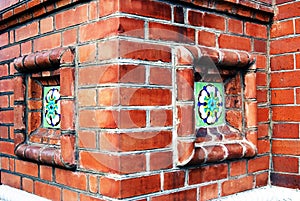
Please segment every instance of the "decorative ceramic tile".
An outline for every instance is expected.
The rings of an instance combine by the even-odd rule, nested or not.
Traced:
[[[196,121],[196,126],[199,127],[216,126],[225,123],[225,119],[224,114],[225,114],[224,99],[224,90],[223,85],[224,84],[220,83],[195,82],[195,99]]]
[[[48,128],[60,128],[61,117],[60,104],[60,86],[46,86],[48,87],[43,87],[43,127]]]

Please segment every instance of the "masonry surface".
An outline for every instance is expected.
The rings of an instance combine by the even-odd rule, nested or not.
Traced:
[[[205,201],[268,185],[273,185],[291,188],[300,188],[300,138],[299,133],[300,111],[300,82],[297,78],[300,71],[299,37],[300,29],[300,2],[295,0],[205,0],[201,1],[183,0],[179,1],[147,0],[12,0],[0,2],[0,171],[1,183],[56,201],[136,200],[143,201],[175,200],[184,201]],[[202,128],[195,127],[194,81],[220,82],[224,85],[225,124],[221,126]],[[51,129],[42,127],[42,87],[60,86],[61,104],[61,128]]]

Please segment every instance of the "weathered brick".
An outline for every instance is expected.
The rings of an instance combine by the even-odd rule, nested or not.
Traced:
[[[246,174],[246,161],[244,160],[240,160],[242,161],[231,162],[230,165],[230,173],[229,171],[230,176],[237,176],[241,175]]]
[[[61,46],[61,34],[59,33],[55,33],[57,34],[54,34],[42,37],[34,40],[34,51],[38,51],[43,50],[56,48]]]
[[[229,180],[222,183],[222,196],[226,196],[232,194],[247,190],[252,189],[254,185],[253,176],[246,176],[248,177],[243,177],[239,179]]]
[[[267,37],[267,27],[264,25],[256,24],[248,22],[246,22],[245,25],[246,34],[250,36],[256,37],[258,38],[262,38],[266,39]]]
[[[61,189],[55,186],[44,183],[37,181],[36,180],[34,187],[35,191],[34,191],[36,195],[50,199],[54,201],[60,201],[61,199]]]
[[[122,155],[121,156],[104,153],[96,152],[81,151],[79,154],[80,162],[80,167],[85,169],[90,170],[101,172],[115,173],[120,174],[127,174],[132,173],[141,172],[146,170],[146,158],[144,154],[140,154]],[[136,164],[133,167],[132,164]]]
[[[261,107],[257,108],[257,122],[265,122],[269,121],[269,117],[270,109],[268,108],[259,108]]]
[[[282,55],[284,56],[279,56],[271,57],[271,69],[275,71],[280,70],[290,70],[294,69],[294,59],[293,55]]]
[[[55,16],[56,28],[59,29],[67,27],[81,23],[87,21],[88,17],[88,6],[86,5],[82,5],[72,9],[68,10],[60,13],[56,15]]]
[[[52,181],[53,177],[52,171],[52,167],[40,165],[39,170],[40,178],[44,180]]]
[[[178,131],[177,131],[179,136],[194,136],[195,130],[195,118],[193,114],[194,112],[194,107],[189,105],[185,105],[183,106],[178,106],[177,109],[178,113],[177,115],[180,122],[178,125]]]
[[[282,121],[286,122],[291,121],[300,121],[300,113],[299,109],[300,109],[298,106],[275,106],[277,107],[273,107],[272,110],[273,117],[271,118],[275,121]]]
[[[271,93],[271,101],[272,99],[271,103],[274,104],[293,104],[294,102],[294,90],[288,89],[284,90],[272,90]]]
[[[121,35],[139,37],[141,38],[144,37],[144,21],[135,19],[127,18],[109,18],[109,19],[96,22],[82,26],[79,29],[79,40],[82,42],[94,40],[112,36],[117,35]]]
[[[111,106],[118,105],[120,101],[119,100],[119,89],[117,88],[103,88],[98,90],[98,105],[101,106]]]
[[[158,196],[151,199],[153,201],[165,201],[182,200],[196,200],[197,198],[197,190],[195,189],[192,189],[188,190],[180,191],[178,192],[165,195]]]
[[[22,178],[22,190],[26,191],[30,193],[33,193],[33,180],[31,179],[26,178]]]
[[[294,29],[293,20],[287,20],[289,21],[278,22],[278,21],[272,24],[271,30],[270,33],[271,38],[273,38],[283,36],[289,35],[294,33]]]
[[[16,175],[4,172],[1,172],[1,184],[8,185],[12,187],[17,188],[19,189],[21,186],[21,177]]]
[[[212,14],[205,13],[203,16],[203,26],[205,27],[212,28],[220,30],[225,30],[225,18],[223,16]]]
[[[248,172],[251,173],[263,170],[268,170],[269,168],[269,163],[270,157],[268,156],[263,156],[261,157],[249,160],[248,163]]]
[[[78,193],[76,192],[65,189],[63,189],[62,192],[62,197],[64,201],[69,201],[78,200]]]
[[[173,124],[173,112],[170,110],[151,110],[150,113],[150,122],[151,126],[155,127],[170,126]]]
[[[249,38],[246,38],[238,36],[226,35],[222,34],[218,39],[220,47],[221,48],[235,49],[249,51],[251,50],[251,42]]]
[[[96,104],[96,90],[94,89],[80,89],[78,92],[78,98],[79,106],[95,106]]]
[[[163,189],[166,190],[174,189],[183,187],[184,186],[185,178],[185,172],[181,171],[178,171],[174,172],[168,172],[164,173],[164,184]]]
[[[173,152],[155,152],[150,154],[150,170],[160,170],[170,168],[172,168],[173,164]]]
[[[55,171],[56,181],[58,183],[75,188],[83,190],[86,190],[87,188],[87,178],[85,173],[72,172],[72,171],[60,169],[57,168]]]
[[[195,169],[190,170],[189,173],[189,185],[195,184],[212,181],[227,178],[228,172],[228,168],[227,164],[220,164],[216,165],[212,165]]]
[[[259,86],[266,86],[267,84],[267,76],[265,72],[257,72],[256,75],[256,85]]]
[[[200,200],[203,201],[213,199],[218,197],[218,184],[213,184],[209,185],[203,186],[200,188]]]
[[[157,106],[170,105],[172,97],[171,96],[171,91],[167,89],[151,88],[121,88],[120,91],[120,103],[121,105],[142,106]]]
[[[167,46],[148,43],[137,42],[121,40],[119,43],[119,57],[129,59],[143,60],[150,61],[154,61],[171,62],[171,51],[170,47]]]
[[[299,167],[299,159],[294,157],[275,156],[274,156],[272,158],[274,171],[279,172],[283,172],[298,173]]]
[[[272,153],[275,154],[279,154],[292,155],[296,156],[300,155],[300,141],[298,140],[286,140],[282,139],[284,140],[273,140],[272,143]]]
[[[0,46],[8,45],[9,41],[8,34],[8,32],[4,32],[6,33],[2,33],[0,36]]]
[[[110,66],[91,66],[79,69],[79,84],[82,85],[98,84],[105,83],[113,83],[118,82],[118,66],[116,65],[112,65]]]
[[[83,110],[79,112],[79,125],[82,127],[89,127],[110,128],[117,128],[118,122],[118,117],[119,115],[117,111],[107,110]]]
[[[254,39],[254,51],[257,52],[266,53],[267,51],[267,41],[263,40],[258,40]]]
[[[199,12],[191,10],[188,13],[188,21],[191,25],[198,26],[203,26],[203,13],[201,12]]]
[[[270,54],[279,54],[293,52],[297,52],[299,49],[298,45],[300,41],[300,37],[294,37],[290,38],[285,38],[271,41],[270,44]]]
[[[149,37],[154,40],[165,40],[178,42],[193,43],[195,39],[195,30],[193,29],[182,27],[165,24],[150,22],[149,25]]]
[[[278,6],[277,9],[278,9],[277,14],[275,18],[275,19],[279,20],[281,19],[285,19],[298,16],[300,15],[300,10],[299,8],[300,2],[296,2],[288,4]]]
[[[229,32],[240,34],[244,33],[243,32],[243,22],[239,21],[241,20],[232,19],[228,19],[228,28]]]
[[[104,186],[100,190],[100,191],[103,195],[108,196],[115,198],[125,198],[140,195],[156,192],[160,191],[160,176],[161,175],[158,174],[154,175],[140,177],[122,180],[118,180],[106,178],[104,177],[100,179],[100,186]]]
[[[141,0],[122,0],[124,1],[120,1],[120,5],[119,6],[120,12],[135,14],[143,16],[151,17],[159,19],[170,20],[171,20],[171,8],[168,4],[160,2],[150,1],[146,3]]]
[[[289,174],[271,173],[271,185],[279,186],[289,188],[299,189],[300,187],[300,176],[298,175],[293,174]]]
[[[40,31],[42,34],[48,32],[53,31],[54,27],[53,22],[53,17],[47,17],[49,18],[42,19],[40,22]]]
[[[88,189],[90,192],[97,193],[98,191],[98,176],[94,175],[89,175],[88,177],[89,183],[88,181],[89,186],[88,184]]]
[[[0,108],[7,108],[9,105],[9,97],[7,96],[0,96]]]
[[[17,160],[15,162],[16,173],[17,172],[24,174],[29,175],[36,177],[38,176],[38,165],[34,163],[25,161]]]
[[[257,146],[258,154],[270,153],[270,140],[268,139],[260,139],[258,140],[257,141]]]
[[[183,7],[179,6],[175,6],[177,7],[174,7],[174,12],[173,10],[174,14],[174,21],[178,23],[184,23],[184,14]]]
[[[79,147],[84,148],[88,148],[95,149],[96,147],[96,138],[97,140],[96,132],[94,131],[78,131],[78,143]]]
[[[8,110],[6,111],[0,111],[0,123],[13,123],[14,121],[14,111],[12,110]]]
[[[172,70],[168,68],[152,67],[150,69],[150,84],[159,85],[172,85]]]
[[[11,46],[3,49],[0,49],[0,61],[4,61],[6,60],[15,58],[20,56],[20,45],[13,45],[15,46]],[[1,90],[1,86],[0,88]]]
[[[79,61],[80,63],[91,62],[95,61],[96,55],[96,44],[87,44],[89,45],[84,45],[79,47],[78,49],[79,57]]]
[[[228,112],[227,110],[225,117],[229,124],[234,127],[240,130],[241,130],[242,126],[242,115],[241,111],[229,110]]]
[[[171,132],[167,131],[161,131],[159,132],[145,132],[123,133],[119,134],[105,133],[101,134],[100,141],[100,147],[102,150],[115,151],[131,151],[144,150],[169,147],[172,141],[172,137]]]
[[[212,33],[214,32],[203,31],[199,31],[198,34],[198,43],[199,45],[208,46],[215,47],[216,45],[216,34]]]
[[[268,172],[263,172],[265,173],[261,173],[256,175],[256,180],[255,178],[256,182],[256,187],[260,187],[267,186],[268,184],[269,176]]]
[[[80,194],[80,201],[105,201],[102,199],[90,196],[84,194]]]
[[[194,96],[193,94],[194,84],[194,73],[192,69],[178,69],[176,73],[177,89],[177,99],[186,101],[188,100],[192,100]]]
[[[38,24],[39,23],[35,22],[33,23],[32,23],[28,25],[22,27],[16,30],[15,31],[16,41],[18,41],[32,37],[37,35],[38,33]]]

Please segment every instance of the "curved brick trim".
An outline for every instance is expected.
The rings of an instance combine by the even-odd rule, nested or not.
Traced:
[[[196,143],[195,146],[195,153],[193,157],[189,162],[188,164],[192,164],[207,163],[222,161],[230,159],[236,159],[255,156],[256,152],[256,148],[253,145],[253,144],[245,140],[241,140],[239,141],[230,141],[212,145],[208,145]]]
[[[17,58],[14,60],[14,64],[17,71],[22,72],[32,72],[50,70],[56,69],[60,67],[64,64],[73,65],[74,61],[74,56],[73,49],[69,48],[56,48],[56,49],[38,52]]]
[[[179,140],[178,147],[178,165],[188,165],[206,163],[216,162],[223,161],[229,159],[237,159],[241,158],[252,157],[256,155],[256,144],[243,138],[241,133],[235,129],[234,129],[229,126],[225,125],[226,126],[219,126],[215,128],[202,128],[197,131],[196,139],[193,141],[187,142]]]
[[[62,166],[60,167],[70,168],[74,168],[75,166],[75,161],[73,156],[71,159],[64,159],[60,148],[48,146],[22,144],[22,145],[18,146],[15,152],[16,155],[25,159],[30,160],[49,165]],[[73,155],[74,155],[74,148],[73,150],[69,150],[69,152]]]
[[[75,145],[74,147],[75,140],[75,136],[73,135],[63,135],[61,136],[60,137],[61,145],[60,147],[48,145],[42,144],[44,145],[35,145],[27,144],[24,141],[15,148],[15,154],[20,157],[29,160],[35,161],[43,164],[60,166],[62,167],[69,168],[73,168],[76,166],[75,155]]]
[[[177,65],[192,65],[196,62],[198,62],[197,59],[209,58],[216,65],[220,68],[223,69],[233,69],[237,70],[247,68],[255,62],[255,57],[244,51],[223,49],[209,48],[202,46],[186,46],[182,47],[177,47]]]

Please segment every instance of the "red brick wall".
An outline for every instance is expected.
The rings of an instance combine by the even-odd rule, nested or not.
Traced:
[[[208,3],[187,3],[133,0],[111,1],[92,1],[60,0],[55,3],[48,1],[40,5],[33,3],[38,1],[31,1],[25,4],[19,2],[17,7],[10,9],[5,4],[1,15],[4,22],[1,26],[0,45],[0,137],[1,183],[9,185],[54,200],[107,200],[111,198],[129,198],[133,200],[206,200],[266,185],[268,181],[270,154],[269,128],[270,120],[269,93],[269,79],[267,64],[267,44],[270,14],[270,1],[264,0],[238,4],[234,1],[218,1],[214,4]],[[215,164],[197,165],[178,168],[176,164],[176,109],[174,103],[176,89],[174,67],[176,58],[174,52],[174,45],[186,45],[186,43],[236,51],[245,51],[256,57],[256,64],[251,66],[252,70],[256,70],[256,84],[258,107],[258,129],[252,131],[258,135],[257,154],[254,158],[230,160]],[[14,154],[14,83],[11,79],[17,74],[13,65],[14,58],[38,51],[70,46],[75,48],[75,68],[76,116],[75,120],[76,135],[76,153],[77,165],[75,170],[67,170],[23,160]],[[246,123],[240,115],[238,122]],[[238,83],[244,86],[243,79]]]
[[[300,83],[298,82],[299,66],[299,37],[298,35],[300,26],[298,17],[300,12],[299,7],[299,2],[293,1],[282,1],[276,0],[276,12],[270,35],[270,64],[271,78],[270,82],[272,111],[272,164],[271,183],[275,185],[294,188],[300,188],[299,181],[300,177],[299,166],[299,116],[299,89]]]

